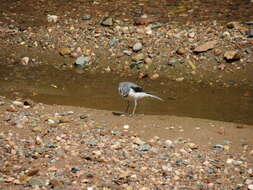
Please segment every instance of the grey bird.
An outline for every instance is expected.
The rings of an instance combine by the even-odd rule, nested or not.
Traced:
[[[162,101],[164,100],[159,97],[145,92],[144,92],[143,88],[134,83],[130,82],[120,82],[119,84],[118,91],[119,89],[119,94],[128,101],[128,103],[127,108],[125,112],[128,112],[129,107],[130,103],[129,101],[134,101],[134,108],[132,114],[133,115],[134,115],[136,110],[137,104],[137,100],[143,98],[148,97],[155,98]]]

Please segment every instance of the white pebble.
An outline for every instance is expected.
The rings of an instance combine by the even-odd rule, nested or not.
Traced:
[[[227,159],[226,163],[228,164],[232,164],[234,160],[232,159]]]
[[[125,129],[129,129],[129,125],[124,125],[123,128]]]
[[[249,184],[248,187],[249,190],[253,190],[253,184]]]

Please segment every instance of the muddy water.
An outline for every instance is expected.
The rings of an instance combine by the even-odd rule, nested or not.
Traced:
[[[54,68],[51,66],[35,66],[31,67],[15,65],[11,66],[6,66],[0,65],[0,85],[1,89],[0,94],[12,98],[18,97],[29,98],[39,102],[50,104],[70,105],[115,111],[123,111],[127,103],[118,95],[117,86],[120,81],[130,81],[135,82],[144,87],[145,90],[161,97],[166,101],[162,102],[155,99],[144,99],[138,102],[137,113],[141,113],[155,115],[172,115],[211,119],[225,121],[229,121],[242,123],[253,124],[253,89],[235,87],[227,88],[202,87],[198,85],[190,85],[183,82],[177,82],[169,81],[164,79],[152,81],[148,80],[141,80],[137,81],[133,78],[121,78],[111,73],[103,74],[79,73],[74,70],[62,70]],[[163,80],[163,85],[160,84]]]

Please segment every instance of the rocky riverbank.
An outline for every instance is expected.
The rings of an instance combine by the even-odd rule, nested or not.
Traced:
[[[28,101],[10,101],[1,96],[0,117],[1,130],[0,135],[1,168],[0,173],[0,183],[1,189],[76,189],[129,189],[140,189],[144,190],[153,189],[252,189],[252,158],[253,154],[252,139],[249,134],[252,134],[252,126],[241,125],[196,119],[178,118],[166,116],[161,118],[156,116],[137,116],[133,118],[114,116],[109,112],[75,107],[49,106]],[[165,123],[168,128],[162,128]],[[143,125],[146,127],[143,133]],[[164,137],[159,138],[156,134]]]

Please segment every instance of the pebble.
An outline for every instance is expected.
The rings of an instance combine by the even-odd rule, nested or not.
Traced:
[[[53,143],[49,141],[45,141],[44,144],[45,147],[48,148],[56,148],[57,146]]]
[[[111,17],[107,17],[105,18],[104,18],[101,24],[101,25],[106,26],[112,26],[113,24],[113,19]]]
[[[86,115],[80,115],[80,119],[87,119],[89,117]]]
[[[232,164],[234,160],[232,159],[227,159],[226,163],[228,164]]]
[[[153,22],[153,19],[149,18],[138,18],[136,19],[135,19],[134,23],[137,25],[145,25],[149,24]]]
[[[81,170],[80,167],[76,166],[74,167],[72,167],[71,170],[72,173],[75,173]]]
[[[143,145],[147,143],[143,141],[139,138],[135,138],[133,141],[133,143],[139,145]]]
[[[216,144],[216,146],[215,144],[213,148],[217,150],[224,150],[224,146],[220,144]]]
[[[174,79],[178,82],[182,82],[185,78],[184,77],[181,77]]]
[[[42,179],[34,177],[30,179],[29,178],[28,184],[33,187],[38,186],[40,187],[45,186],[45,183]]]
[[[253,28],[250,28],[247,33],[247,34],[249,38],[253,38]]]
[[[132,51],[128,50],[123,50],[123,53],[126,55],[131,56],[132,55]]]
[[[175,59],[171,58],[173,59],[169,59],[168,62],[169,67],[170,66],[174,66],[178,64],[182,64],[181,63],[179,60]]]
[[[144,60],[145,63],[147,64],[151,64],[152,63],[152,59],[148,57],[147,56]]]
[[[230,50],[228,52],[227,50],[224,54],[224,58],[228,61],[230,61],[239,60],[241,56],[238,51]]]
[[[58,20],[58,16],[54,15],[47,15],[47,20],[48,22],[52,22],[56,23]]]
[[[90,60],[91,58],[88,56],[81,56],[76,59],[75,64],[76,66],[82,68],[86,66]]]
[[[81,18],[84,20],[90,20],[92,18],[91,15],[86,15]]]
[[[19,101],[13,101],[12,103],[15,105],[19,106],[23,106],[25,104],[23,102]]]
[[[125,129],[129,129],[129,125],[124,125],[123,128]]]
[[[142,50],[142,46],[143,48],[142,43],[138,42],[134,44],[132,50],[133,48],[133,51],[137,52],[141,50]]]
[[[119,39],[114,38],[109,41],[109,46],[112,47],[119,43]]]
[[[89,141],[88,143],[87,141],[87,145],[93,146],[97,146],[97,142],[93,141]]]
[[[187,50],[184,48],[181,47],[177,49],[176,53],[179,55],[183,55],[187,53]]]
[[[137,54],[133,56],[132,55],[132,60],[137,62],[145,59],[143,58],[145,57],[143,53],[138,53],[140,54]]]
[[[138,146],[137,150],[138,149],[140,151],[149,151],[151,148],[151,146],[147,144],[142,145]]]
[[[249,190],[253,190],[253,184],[249,184],[248,187]]]
[[[67,48],[66,47],[62,48],[59,48],[58,50],[59,54],[63,56],[68,55],[70,55],[72,51],[71,48]]]
[[[22,65],[28,65],[30,58],[28,57],[23,57],[20,62]]]
[[[156,73],[154,74],[150,77],[151,80],[155,80],[155,79],[159,78],[159,74]]]

